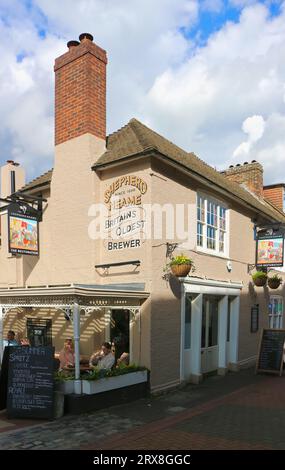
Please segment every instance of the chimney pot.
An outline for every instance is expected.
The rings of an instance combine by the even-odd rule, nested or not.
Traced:
[[[14,161],[12,160],[7,160],[7,163],[10,164],[14,165]]]
[[[238,163],[237,165],[236,163],[236,167],[240,167],[242,165]]]
[[[252,160],[251,163],[257,163],[257,161],[256,160]]]
[[[247,165],[248,163],[249,162],[244,162],[244,165]]]
[[[67,46],[69,49],[69,50],[79,45],[80,44],[79,41],[75,40],[70,40],[69,42],[68,40]]]
[[[230,165],[229,168],[234,168],[234,165]]]
[[[81,33],[79,37],[80,42],[85,41],[83,40],[88,40],[92,42],[93,42],[93,36],[89,33]]]

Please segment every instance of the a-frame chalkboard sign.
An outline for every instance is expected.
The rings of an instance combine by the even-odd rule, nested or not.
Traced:
[[[282,375],[283,363],[284,348],[285,340],[285,329],[263,329],[261,335],[255,373],[261,372],[277,374],[281,376]]]

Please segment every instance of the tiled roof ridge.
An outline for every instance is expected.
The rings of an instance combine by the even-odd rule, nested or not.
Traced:
[[[49,169],[51,170],[48,170],[30,181],[23,186],[20,190],[21,191],[25,191],[26,189],[28,190],[30,185],[34,186],[33,187],[37,185],[37,182],[43,178],[44,176],[48,175],[48,174],[53,172],[53,168]]]
[[[217,170],[211,165],[206,162],[196,155],[194,151],[188,152],[170,140],[160,134],[143,123],[139,120],[135,118],[132,118],[129,122],[128,124],[136,123],[140,126],[144,127],[149,132],[154,134],[165,141],[169,143],[172,147],[176,149],[180,152],[182,152],[186,155],[191,156],[195,158],[205,166],[216,172],[220,174],[221,173]],[[153,145],[154,149],[155,148],[157,146]],[[223,176],[225,175],[220,175]]]

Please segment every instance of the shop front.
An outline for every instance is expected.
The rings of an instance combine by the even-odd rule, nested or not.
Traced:
[[[143,286],[133,285],[126,286],[124,290],[115,286],[96,286],[72,285],[6,289],[0,289],[0,353],[2,359],[3,351],[3,339],[9,329],[15,329],[19,343],[22,338],[26,338],[31,346],[54,346],[56,358],[63,345],[64,340],[69,337],[73,338],[75,357],[75,382],[78,381],[73,392],[81,394],[82,392],[80,377],[82,370],[82,363],[86,363],[93,352],[100,349],[102,342],[106,341],[111,342],[116,360],[123,352],[128,354],[130,363],[139,362],[140,359],[138,355],[141,350],[141,337],[140,333],[141,311],[144,302],[149,294],[143,291]]]
[[[181,316],[182,327],[181,332],[181,381],[188,380],[194,383],[199,383],[204,375],[215,372],[223,376],[227,370],[237,368],[238,362],[238,343],[240,294],[242,287],[242,283],[224,282],[209,280],[203,280],[196,278],[188,278],[183,280],[183,296]]]

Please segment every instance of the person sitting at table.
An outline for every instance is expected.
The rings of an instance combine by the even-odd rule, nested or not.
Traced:
[[[7,346],[19,346],[19,343],[16,341],[15,336],[15,332],[13,330],[9,330],[7,334],[7,338],[3,341],[3,347],[5,348]]]
[[[26,336],[24,339],[23,337],[20,341],[20,345],[23,346],[30,346],[30,342],[28,338]]]
[[[112,346],[109,342],[104,342],[102,345],[101,349],[98,353],[98,351],[91,355],[89,362],[89,366],[92,368],[103,369],[111,369],[113,366],[115,362],[115,357],[111,350]]]
[[[117,361],[117,366],[115,367],[119,367],[121,365],[129,365],[129,353],[125,352],[123,352],[120,357],[119,357]]]
[[[59,355],[60,367],[60,369],[73,368],[75,367],[75,357],[72,339],[66,339],[64,342],[64,346]]]

